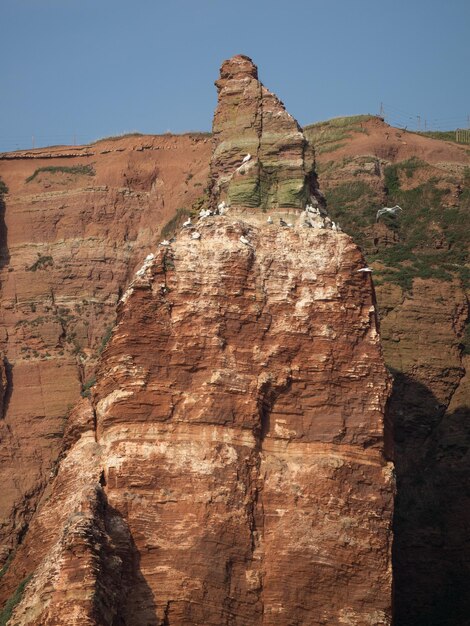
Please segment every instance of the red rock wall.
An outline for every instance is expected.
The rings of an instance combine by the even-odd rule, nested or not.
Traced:
[[[154,246],[161,228],[179,207],[190,206],[206,184],[211,143],[204,135],[177,137],[132,137],[76,148],[54,148],[0,155],[0,174],[10,191],[5,197],[0,231],[3,235],[2,247],[0,343],[5,355],[11,383],[5,397],[5,417],[0,422],[0,464],[2,475],[2,496],[0,500],[1,563],[5,560],[26,528],[59,453],[67,414],[78,398],[83,384],[92,379],[104,338],[114,323],[116,304],[136,266]],[[70,173],[59,168],[92,166],[94,175]],[[37,169],[53,167],[55,171],[39,171],[32,181],[27,180]]]
[[[382,452],[383,413],[389,386],[381,354],[370,278],[356,271],[364,264],[359,251],[346,235],[325,231],[272,227],[216,216],[199,227],[201,239],[195,242],[187,230],[168,248],[162,249],[121,305],[117,325],[104,355],[93,396],[96,419],[96,444],[92,417],[87,417],[86,406],[74,413],[67,441],[78,439],[63,459],[49,499],[35,518],[6,579],[6,583],[36,570],[12,623],[60,624],[71,611],[85,623],[112,624],[117,613],[124,624],[346,624],[390,624],[392,471]],[[41,534],[46,545],[42,556],[35,552]],[[252,248],[239,242],[242,235],[250,239]]]
[[[4,501],[10,539],[31,520],[3,581],[2,598],[10,597],[20,580],[28,581],[23,597],[13,613],[12,624],[195,624],[232,625],[391,624],[391,523],[394,482],[391,463],[384,457],[383,418],[390,385],[380,348],[373,288],[360,252],[347,235],[324,227],[306,228],[299,208],[308,198],[282,205],[264,188],[266,204],[245,202],[243,189],[226,216],[212,216],[182,230],[175,241],[157,247],[155,224],[165,198],[161,188],[176,172],[179,185],[169,193],[173,203],[195,199],[197,190],[181,188],[181,162],[161,162],[160,179],[152,160],[141,161],[132,138],[115,155],[111,146],[102,152],[129,159],[121,172],[127,192],[109,186],[121,177],[112,167],[105,188],[85,185],[100,174],[89,147],[82,151],[95,172],[40,172],[28,185],[63,184],[71,189],[28,196],[27,207],[39,202],[39,257],[26,244],[27,263],[16,276],[20,249],[8,235],[9,254],[16,259],[3,284],[7,311],[5,340],[14,382],[31,362],[38,372],[38,395],[52,398],[37,420],[37,399],[22,405],[29,431],[23,431],[14,410],[13,388],[4,428],[19,451],[4,461],[13,490]],[[302,132],[280,103],[252,76],[245,77],[262,91],[261,108],[268,122],[260,128],[258,159],[280,159],[275,188],[303,194],[315,180]],[[71,413],[60,445],[60,410],[64,402],[51,386],[62,382],[56,372],[63,356],[83,384],[97,362],[96,346],[112,316],[117,291],[120,298],[117,323],[101,359],[90,405],[84,400]],[[239,117],[230,116],[233,100],[222,95],[240,75],[225,75],[216,118],[236,121],[215,138],[215,153],[230,137],[237,141]],[[188,163],[206,149],[204,139],[182,139]],[[24,354],[9,333],[12,327],[21,330],[23,343],[33,341],[32,354]],[[53,235],[47,234],[45,210],[49,202],[60,202],[53,213]],[[21,461],[26,468],[27,486],[14,482]],[[49,469],[58,474],[40,499]],[[274,224],[253,206],[270,206]],[[136,258],[154,252],[135,275]],[[44,446],[38,457],[31,452],[33,440]],[[213,206],[224,194],[212,186]],[[45,443],[51,432],[58,433],[56,446]],[[278,225],[288,214],[292,227]],[[236,67],[238,56],[222,67]],[[41,278],[32,288],[31,272]],[[14,171],[5,181],[14,187]],[[58,354],[44,353],[53,344]],[[87,303],[76,301],[85,292]],[[207,160],[201,159],[201,178]],[[112,232],[118,214],[117,236]],[[124,294],[118,288],[130,283]]]

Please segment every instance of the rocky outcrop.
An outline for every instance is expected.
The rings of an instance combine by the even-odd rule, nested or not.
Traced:
[[[357,272],[364,260],[347,235],[311,229],[284,229],[216,216],[200,227],[201,238],[195,241],[188,230],[168,249],[162,249],[120,306],[119,320],[104,355],[93,397],[96,416],[96,444],[82,425],[71,430],[82,434],[62,463],[50,499],[38,515],[8,575],[12,577],[22,560],[31,567],[31,554],[40,531],[50,544],[14,616],[18,623],[62,623],[55,610],[74,610],[88,623],[112,623],[111,616],[101,622],[87,621],[90,609],[84,601],[103,570],[130,587],[120,614],[125,624],[143,624],[152,613],[160,624],[285,624],[287,620],[303,624],[390,624],[390,546],[392,472],[382,453],[382,417],[389,386],[380,351],[372,294],[368,277]],[[113,538],[112,523],[102,521],[114,516],[130,534],[133,543]],[[83,586],[61,599],[74,567]],[[44,605],[41,621],[35,615],[39,595]],[[130,568],[123,582],[120,562]],[[57,581],[48,587],[44,603],[45,580]],[[250,247],[240,242],[241,235],[250,239]],[[75,463],[77,478],[68,474]],[[139,559],[125,557],[134,550]]]
[[[303,207],[317,191],[314,169],[314,153],[305,138],[299,125],[285,109],[283,103],[259,82],[257,68],[248,57],[238,55],[224,62],[220,71],[220,77],[216,82],[219,98],[213,124],[213,139],[215,147],[211,161],[211,186],[213,202],[220,200],[239,206],[268,208],[275,207]]]
[[[200,229],[199,241],[184,232],[168,250],[162,251],[124,304],[98,380],[95,395],[98,440],[105,451],[105,481],[108,502],[126,518],[140,556],[140,572],[153,592],[157,615],[171,623],[296,624],[340,623],[346,618],[357,624],[389,624],[391,571],[388,551],[392,500],[391,469],[382,455],[382,418],[388,381],[381,358],[369,279],[356,272],[363,260],[349,238],[329,231],[270,229],[234,219],[214,218]],[[142,623],[138,604],[133,606],[128,623]],[[240,242],[241,235],[250,240],[250,247]],[[141,599],[145,589],[134,589]]]
[[[391,285],[378,287],[378,298],[382,306],[382,334],[385,356],[394,373],[394,389],[387,412],[394,431],[394,454],[397,478],[394,543],[395,613],[399,626],[458,625],[466,623],[470,606],[466,590],[470,575],[467,565],[470,555],[470,546],[465,529],[470,521],[469,496],[461,489],[468,479],[468,452],[470,448],[468,368],[468,360],[462,357],[462,338],[468,314],[468,302],[458,282],[445,282],[416,279],[411,293],[403,293],[399,287]]]
[[[234,193],[228,214],[207,217],[180,232],[176,240],[154,248],[120,299],[117,322],[103,353],[89,405],[86,399],[71,413],[56,479],[44,497],[4,578],[2,596],[7,597],[23,579],[29,581],[12,618],[12,624],[64,624],[71,619],[84,624],[239,625],[329,624],[389,625],[391,621],[391,526],[393,487],[392,464],[384,457],[383,418],[390,385],[380,348],[373,288],[360,251],[347,235],[328,228],[306,228],[293,200],[279,206],[280,196],[269,205],[275,223],[267,223],[264,212]],[[293,178],[305,185],[309,179],[300,166]],[[226,192],[222,185],[218,196],[213,186],[211,202],[219,203]],[[286,211],[292,217],[292,227],[278,225]],[[241,62],[238,56],[222,67],[233,68]]]

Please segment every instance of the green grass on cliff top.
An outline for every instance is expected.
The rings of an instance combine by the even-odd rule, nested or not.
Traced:
[[[37,168],[33,173],[33,174],[26,179],[26,183],[33,181],[39,174],[44,173],[63,173],[73,175],[78,175],[95,176],[95,171],[91,163],[86,165],[66,166],[50,166]]]
[[[310,131],[314,130],[319,129],[326,126],[330,127],[343,128],[348,128],[357,125],[358,123],[365,122],[371,119],[375,119],[376,116],[368,114],[363,114],[361,115],[336,117],[331,119],[313,123],[305,126],[304,130]]]
[[[351,133],[356,132],[368,133],[363,124],[363,123],[376,117],[371,115],[356,115],[358,116],[340,117],[305,126],[303,130],[306,137],[314,146],[318,154],[334,151],[343,145],[341,142],[351,137]]]

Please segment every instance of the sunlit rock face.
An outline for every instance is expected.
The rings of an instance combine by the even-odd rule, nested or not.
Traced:
[[[212,193],[216,197],[233,205],[268,208],[275,207],[303,207],[316,192],[316,180],[314,172],[314,154],[297,122],[285,109],[284,104],[258,80],[257,68],[248,57],[238,55],[224,62],[220,70],[220,77],[216,82],[218,93],[218,103],[213,122],[213,132],[215,148],[211,162]]]
[[[257,83],[255,66],[245,57],[235,57],[222,65],[211,172],[211,196],[206,210],[223,202],[231,206],[224,215],[207,215],[181,230],[175,240],[156,245],[119,300],[116,325],[102,356],[90,401],[84,399],[71,414],[58,473],[4,579],[12,591],[20,580],[28,581],[22,600],[13,611],[13,624],[27,624],[192,625],[233,626],[340,625],[383,626],[391,624],[391,530],[393,471],[383,452],[383,417],[390,386],[380,347],[373,289],[361,252],[348,236],[329,227],[306,227],[301,209],[310,198],[314,173],[302,152],[303,136],[277,99]],[[239,82],[247,85],[239,115],[230,120],[234,152],[224,148],[225,130],[219,131],[227,88],[241,89]],[[256,199],[256,185],[242,187],[251,178],[261,187],[268,153],[276,145],[273,167],[276,183]],[[260,150],[251,149],[251,129],[261,110]],[[249,154],[245,171],[225,182],[225,173]],[[281,217],[291,216],[292,226],[282,226]]]

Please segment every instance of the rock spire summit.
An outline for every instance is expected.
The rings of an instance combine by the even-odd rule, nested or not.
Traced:
[[[274,208],[302,208],[314,198],[319,197],[314,169],[314,151],[307,141],[298,123],[286,110],[283,103],[259,81],[257,67],[248,56],[237,55],[223,62],[219,79],[215,82],[218,92],[218,103],[213,122],[214,151],[211,161],[210,187],[212,202],[226,201],[235,206],[267,209]],[[242,162],[249,155],[249,159]]]

